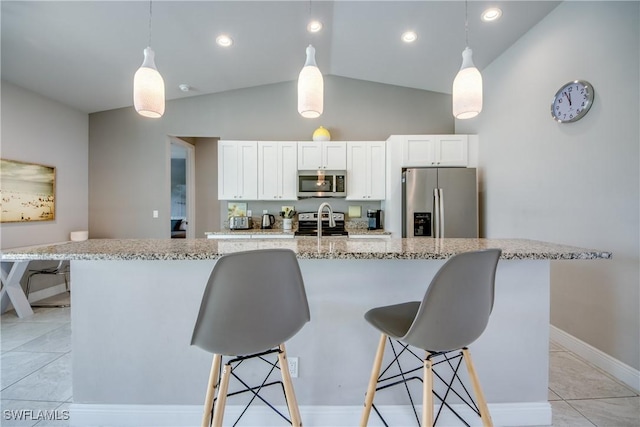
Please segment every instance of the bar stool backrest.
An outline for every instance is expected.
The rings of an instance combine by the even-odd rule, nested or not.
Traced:
[[[401,340],[419,348],[433,352],[455,350],[468,346],[482,334],[486,327],[493,307],[495,278],[498,260],[501,254],[501,249],[490,249],[479,251],[462,253],[452,257],[441,267],[432,280],[410,328]]]
[[[205,289],[200,309],[192,337],[191,344],[215,354],[228,355],[244,355],[258,352],[278,346],[296,334],[310,318],[309,309],[304,284],[295,253],[287,249],[267,249],[228,254],[220,258],[215,265]]]

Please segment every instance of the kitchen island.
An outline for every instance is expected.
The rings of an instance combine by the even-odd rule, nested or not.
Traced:
[[[72,425],[173,426],[198,425],[212,356],[189,344],[204,287],[217,258],[227,253],[264,248],[288,248],[297,253],[309,300],[311,320],[287,345],[289,357],[299,357],[299,377],[293,380],[305,426],[357,426],[379,333],[365,322],[362,315],[371,307],[421,299],[432,276],[448,257],[460,252],[497,247],[504,250],[497,269],[495,306],[486,332],[471,347],[478,372],[496,425],[543,425],[551,423],[551,407],[547,401],[549,324],[550,264],[555,259],[594,262],[612,257],[606,252],[520,239],[397,239],[299,238],[292,239],[94,240],[3,251],[2,259],[66,259],[71,260],[73,377]],[[393,425],[412,424],[412,416],[403,393],[379,394],[377,402]],[[280,425],[281,420],[258,408],[247,414],[246,425]],[[370,425],[379,425],[379,420],[372,414]],[[226,420],[233,421],[233,406]]]

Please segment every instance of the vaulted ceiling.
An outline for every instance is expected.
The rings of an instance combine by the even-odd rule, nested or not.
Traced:
[[[305,60],[305,47],[311,43],[316,49],[316,61],[323,74],[341,76],[450,94],[453,79],[461,64],[461,53],[465,46],[465,2],[458,1],[153,1],[150,21],[150,2],[144,1],[3,1],[1,5],[1,78],[87,113],[131,106],[133,75],[142,62],[142,52],[149,42],[149,27],[151,22],[151,46],[156,54],[156,64],[165,82],[167,100],[286,81],[296,80]],[[481,70],[507,49],[560,3],[556,1],[469,1],[468,6],[468,39],[476,66]],[[500,7],[504,13],[496,22],[482,22],[481,12],[490,7]],[[323,22],[324,27],[320,33],[309,34],[305,27],[312,17]],[[214,39],[224,32],[235,41],[229,49],[217,46]],[[410,45],[401,41],[399,36],[407,30],[417,31],[418,39]],[[192,88],[188,93],[178,89],[182,83]]]

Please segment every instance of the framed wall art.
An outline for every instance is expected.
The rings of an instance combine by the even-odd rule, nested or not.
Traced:
[[[0,223],[19,222],[50,221],[55,220],[55,179],[56,171],[55,167],[4,159],[0,159]]]

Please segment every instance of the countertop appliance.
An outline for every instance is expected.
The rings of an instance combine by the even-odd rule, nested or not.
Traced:
[[[262,217],[261,224],[261,228],[264,229],[271,229],[275,222],[275,218],[274,215],[268,214],[263,214]]]
[[[341,212],[333,212],[333,218],[336,224],[336,227],[329,227],[329,216],[328,212],[322,212],[322,236],[346,236],[349,234],[345,229],[345,214]],[[318,216],[317,212],[298,213],[298,228],[293,235],[300,236],[317,236],[317,220]]]
[[[371,230],[382,229],[382,210],[378,210],[368,209],[367,211],[368,225],[368,229]]]
[[[476,168],[405,168],[402,173],[402,190],[403,198],[402,207],[403,211],[402,232],[402,237],[463,238],[478,238],[478,198]]]
[[[251,217],[243,216],[233,216],[229,218],[229,228],[233,230],[245,230],[253,228],[252,219]]]
[[[298,182],[297,195],[302,198],[309,197],[346,197],[346,171],[326,170],[298,170]]]

